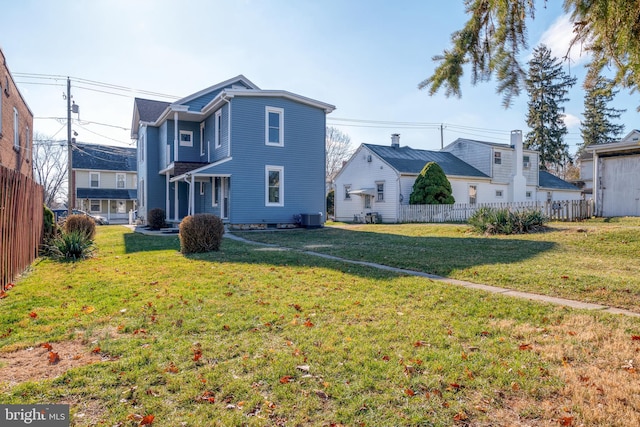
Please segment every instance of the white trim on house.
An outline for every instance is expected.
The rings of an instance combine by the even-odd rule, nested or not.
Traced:
[[[269,146],[284,147],[284,109],[279,107],[265,106],[265,145]],[[278,114],[278,127],[272,126],[270,119],[271,114]],[[271,130],[276,130],[277,128],[278,134],[277,141],[272,141]]]
[[[221,147],[221,139],[222,133],[221,135],[222,121],[222,109],[220,109],[215,112],[214,117],[214,145],[215,149],[217,149]]]
[[[280,207],[284,206],[284,166],[265,165],[265,207]],[[275,202],[270,201],[271,190],[269,176],[271,172],[278,172],[278,186],[277,201]]]

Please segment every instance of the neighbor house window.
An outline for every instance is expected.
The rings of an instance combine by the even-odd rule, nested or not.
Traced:
[[[551,202],[552,200],[552,192],[547,192],[547,202]]]
[[[494,152],[494,164],[498,164],[497,165],[501,164],[501,152]]]
[[[119,189],[123,189],[125,188],[126,178],[126,174],[118,173],[116,175],[116,187]]]
[[[90,203],[90,211],[93,212],[100,212],[101,210],[101,205],[100,200],[91,200]]]
[[[266,130],[265,128],[266,145],[280,146],[284,146],[284,111],[282,108],[270,107],[266,107]]]
[[[527,199],[531,199],[532,197],[532,192],[530,191],[526,191],[526,193],[525,194]]]
[[[495,194],[496,196],[496,198],[502,198],[503,196],[503,190],[496,190]]]
[[[526,169],[530,168],[530,156],[526,155],[524,156],[523,157],[523,167]]]
[[[218,110],[215,114],[214,122],[215,126],[215,147],[218,148],[221,146],[222,134],[222,110]]]
[[[200,124],[200,154],[202,157],[205,153],[205,142],[204,144],[205,136],[205,124],[204,122]]]
[[[345,185],[344,188],[344,199],[351,199],[350,195],[351,185]]]
[[[100,174],[96,172],[91,172],[90,175],[90,187],[93,188],[99,188],[100,184]]]
[[[19,127],[18,129],[19,122],[19,118],[18,111],[15,107],[14,110],[14,147],[15,149],[19,149],[20,145],[19,140]],[[1,93],[0,96],[2,96]]]
[[[477,186],[475,185],[469,185],[469,204],[476,204],[477,200]]]
[[[380,202],[384,201],[384,183],[376,183],[377,194],[377,198],[376,201]]]
[[[179,141],[180,146],[185,146],[192,147],[193,145],[193,139],[192,141],[193,136],[193,132],[191,131],[185,131],[181,130],[179,133]]]
[[[217,206],[219,202],[219,198],[221,183],[221,178],[219,177],[215,177],[214,180],[214,184],[212,187],[213,194],[212,195],[212,206]]]
[[[284,182],[283,178],[284,172],[284,168],[280,166],[271,166],[267,165],[265,168],[265,185],[266,195],[265,202],[266,206],[283,206],[284,202],[283,198],[284,192],[283,193]]]
[[[367,195],[364,196],[364,208],[366,209],[370,209],[371,207],[371,202],[372,196],[367,194]]]

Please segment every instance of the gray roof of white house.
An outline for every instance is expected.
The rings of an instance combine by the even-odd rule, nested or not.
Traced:
[[[572,184],[546,171],[540,170],[539,173],[539,187],[548,189],[569,190],[575,190],[579,191],[579,188]]]
[[[398,173],[413,174],[419,174],[427,162],[435,162],[441,167],[446,175],[453,176],[478,177],[489,178],[489,176],[465,162],[451,153],[447,152],[414,149],[408,146],[402,147],[397,147],[367,144],[362,144],[394,168]]]
[[[122,147],[79,143],[73,143],[72,166],[75,169],[104,170],[119,171],[128,171],[132,172],[137,170],[137,157],[135,148]]]

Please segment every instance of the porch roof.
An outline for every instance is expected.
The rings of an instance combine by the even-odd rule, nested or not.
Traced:
[[[133,200],[137,199],[137,189],[115,189],[93,188],[78,188],[76,197],[80,199],[100,199],[123,200]]]

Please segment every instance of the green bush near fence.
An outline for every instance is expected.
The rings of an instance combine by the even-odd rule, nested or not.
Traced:
[[[514,211],[504,208],[499,208],[481,207],[469,218],[468,223],[474,231],[484,234],[524,234],[538,231],[544,228],[544,224],[548,221],[540,211],[536,210],[528,210]]]

